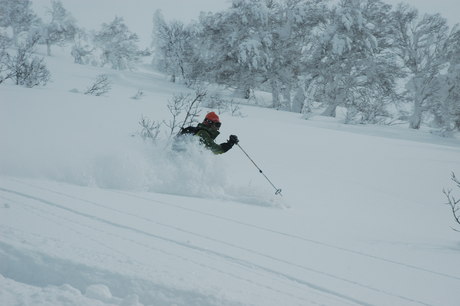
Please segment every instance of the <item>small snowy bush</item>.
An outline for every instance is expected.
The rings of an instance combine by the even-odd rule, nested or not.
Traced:
[[[12,79],[16,85],[22,85],[30,88],[39,85],[46,85],[50,78],[50,72],[47,68],[44,62],[44,59],[33,55],[34,49],[39,37],[37,36],[30,36],[23,43],[19,43],[16,50],[16,52],[13,56],[4,49],[0,51],[0,83],[8,79]]]
[[[88,87],[84,94],[89,95],[100,96],[108,92],[111,88],[110,82],[107,75],[101,74],[102,75],[98,75],[94,83]]]

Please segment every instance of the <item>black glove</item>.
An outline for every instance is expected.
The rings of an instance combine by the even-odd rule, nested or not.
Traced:
[[[236,144],[238,144],[239,140],[237,136],[235,135],[230,135],[228,142],[229,143],[233,145]]]

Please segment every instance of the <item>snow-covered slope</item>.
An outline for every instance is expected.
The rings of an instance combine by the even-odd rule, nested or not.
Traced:
[[[144,67],[135,72],[122,72],[75,65],[67,56],[57,55],[47,60],[54,81],[44,88],[25,89],[7,84],[0,86],[0,305],[390,305],[457,305],[460,295],[460,236],[449,227],[454,224],[442,193],[444,187],[451,187],[450,171],[460,172],[460,145],[458,139],[443,139],[422,131],[412,131],[404,127],[345,126],[338,121],[319,117],[304,121],[300,115],[247,106],[242,107],[243,117],[232,117],[229,112],[221,114],[223,125],[218,140],[223,141],[231,134],[239,135],[241,145],[283,193],[282,197],[274,195],[274,190],[238,147],[219,157],[196,149],[184,156],[167,150],[165,140],[154,145],[140,140],[138,122],[143,115],[157,121],[170,120],[166,105],[174,93],[188,90],[168,82],[167,78]],[[100,72],[108,74],[113,83],[111,92],[99,98],[81,94]],[[140,100],[131,99],[140,88],[146,93]]]

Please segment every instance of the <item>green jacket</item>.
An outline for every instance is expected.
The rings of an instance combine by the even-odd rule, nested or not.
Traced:
[[[227,142],[219,144],[218,145],[215,141],[216,137],[221,133],[219,131],[208,127],[201,123],[200,122],[197,126],[199,129],[197,133],[195,135],[200,137],[200,142],[204,144],[206,148],[210,149],[214,154],[221,154],[226,152],[230,149],[232,148],[233,144],[231,144]]]

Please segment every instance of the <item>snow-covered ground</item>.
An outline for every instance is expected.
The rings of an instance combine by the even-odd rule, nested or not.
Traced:
[[[458,305],[460,298],[460,234],[450,229],[454,224],[442,188],[454,188],[449,178],[452,170],[460,174],[460,142],[458,138],[441,138],[424,131],[413,131],[404,126],[349,126],[321,116],[304,121],[302,115],[242,105],[243,117],[233,117],[229,112],[221,114],[223,125],[218,140],[224,142],[231,133],[239,136],[241,145],[276,186],[284,191],[280,197],[238,147],[218,157],[194,147],[185,156],[171,152],[163,139],[156,144],[144,142],[138,135],[142,115],[159,122],[171,119],[166,106],[172,95],[188,89],[168,82],[166,77],[142,65],[136,72],[123,72],[76,65],[58,48],[54,56],[46,59],[54,80],[43,88],[30,89],[4,84],[0,88],[0,305],[7,305],[405,305]],[[102,98],[81,94],[100,73],[107,73],[112,83],[112,90]],[[131,99],[139,89],[146,94],[140,99]]]

